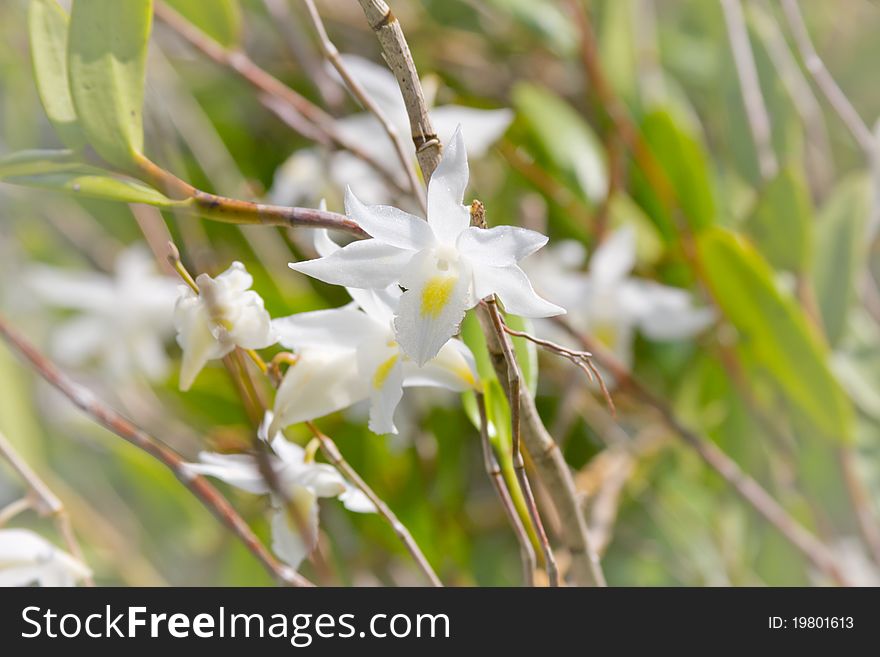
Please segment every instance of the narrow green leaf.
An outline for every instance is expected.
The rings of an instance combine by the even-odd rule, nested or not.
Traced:
[[[105,170],[74,160],[71,151],[28,151],[15,154],[0,160],[0,182],[47,189],[81,196],[128,203],[141,203],[162,207],[182,206],[186,203],[171,200],[153,188],[134,180],[118,176]]]
[[[488,0],[497,10],[505,12],[518,22],[541,38],[550,47],[557,52],[564,55],[573,53],[577,47],[578,40],[577,33],[572,23],[560,9],[553,2],[546,0]]]
[[[815,290],[826,335],[830,344],[835,347],[844,335],[848,312],[853,304],[856,286],[855,276],[862,270],[867,251],[864,236],[872,201],[871,183],[867,176],[859,175],[844,180],[833,192],[820,214],[817,227],[814,279]]]
[[[607,175],[602,146],[588,125],[573,107],[550,90],[536,85],[523,83],[516,86],[513,92],[514,106],[546,156],[579,190],[586,199],[595,203],[603,200],[607,190]]]
[[[801,415],[809,420],[822,435],[844,441],[853,440],[853,408],[829,368],[829,353],[807,321],[797,304],[778,290],[774,282],[772,269],[749,244],[727,230],[715,228],[706,230],[698,239],[697,244],[701,263],[715,297],[725,315],[738,331],[742,348],[770,374],[775,384]]]
[[[166,3],[210,37],[225,47],[229,48],[235,46],[239,41],[242,27],[240,6],[237,0],[212,0],[208,3],[204,0],[166,0]]]
[[[77,116],[90,143],[97,152],[110,163],[126,169],[131,168],[143,146],[142,112],[146,56],[152,17],[152,0],[74,0],[71,15],[69,43],[69,84]]]
[[[38,94],[49,119],[64,144],[73,149],[79,149],[85,145],[85,137],[79,124],[68,84],[68,72],[67,55],[69,18],[56,0],[31,0],[28,10],[28,21],[31,55]]]
[[[677,123],[670,111],[656,110],[646,115],[641,125],[643,136],[672,188],[681,207],[681,216],[693,230],[698,231],[710,226],[716,221],[716,211],[710,175],[710,166],[704,149],[699,140]],[[644,172],[636,169],[633,174],[636,200],[644,207],[646,212],[656,223],[661,233],[670,241],[675,240],[678,233],[678,220],[673,213],[676,209],[670,207],[661,199],[646,178]]]
[[[746,231],[755,242],[761,252],[775,268],[804,273],[809,269],[813,245],[814,214],[811,200],[804,178],[795,170],[787,166],[764,189],[752,214],[746,222]]]

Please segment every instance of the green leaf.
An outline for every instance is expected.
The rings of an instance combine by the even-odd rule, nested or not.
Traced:
[[[588,125],[570,105],[550,90],[536,85],[521,83],[514,88],[513,99],[516,110],[523,119],[547,158],[578,187],[585,198],[594,202],[601,202],[607,192],[607,175],[602,146]]]
[[[710,176],[710,166],[701,142],[679,125],[667,110],[655,110],[645,116],[641,126],[643,137],[671,188],[681,208],[682,217],[693,230],[699,231],[712,225],[716,220],[716,212]],[[642,171],[636,169],[633,176],[636,190],[635,196],[667,240],[674,241],[678,233],[678,221],[674,214],[677,210],[669,205],[670,199],[661,199]]]
[[[31,54],[36,85],[40,99],[48,117],[63,143],[73,149],[80,149],[86,142],[79,123],[68,84],[68,69],[67,58],[69,17],[56,0],[31,0],[28,10],[28,24]]]
[[[237,45],[240,39],[242,24],[240,7],[237,0],[211,0],[207,2],[203,0],[164,0],[168,4],[185,18],[218,43],[227,48]]]
[[[821,210],[817,226],[814,277],[814,286],[823,324],[829,342],[833,347],[838,344],[845,332],[848,310],[852,307],[856,288],[855,276],[862,270],[867,253],[865,231],[872,202],[871,182],[866,175],[858,175],[846,179],[834,190],[826,204]]]
[[[0,182],[48,189],[81,196],[130,203],[141,203],[162,207],[184,206],[186,202],[173,201],[154,189],[138,181],[118,176],[105,170],[74,160],[71,151],[25,151],[0,160]]]
[[[752,214],[746,222],[745,229],[755,242],[761,252],[775,268],[788,270],[796,273],[808,271],[812,257],[814,217],[811,199],[804,178],[794,168],[784,168],[764,189]]]
[[[753,247],[730,231],[714,227],[699,235],[697,243],[700,261],[714,296],[727,318],[738,330],[741,347],[771,375],[774,383],[793,406],[825,436],[843,441],[852,441],[854,420],[852,406],[829,368],[829,353],[795,302],[789,297],[782,295],[774,283],[773,271]]]
[[[633,0],[617,0],[604,3],[599,30],[599,38],[600,56],[607,76],[617,93],[628,101],[634,101],[638,94],[638,67],[637,46],[635,42],[636,14],[637,9]]]
[[[90,144],[107,162],[125,169],[132,168],[143,148],[142,112],[146,58],[152,17],[152,0],[74,0],[71,14],[69,44],[69,84],[77,114]]]

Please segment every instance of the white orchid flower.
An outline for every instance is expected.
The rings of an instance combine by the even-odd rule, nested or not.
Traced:
[[[457,130],[429,184],[427,221],[393,207],[363,205],[349,189],[346,193],[346,213],[373,238],[352,243],[326,256],[306,262],[291,263],[291,268],[326,282],[354,288],[382,290],[395,283],[404,288],[394,319],[396,339],[405,354],[422,366],[437,355],[442,347],[457,331],[466,311],[488,295],[498,294],[508,312],[528,317],[544,317],[565,313],[564,309],[543,299],[536,294],[518,262],[546,244],[547,238],[539,233],[518,227],[500,226],[488,230],[470,226],[470,209],[462,204],[469,173],[466,151],[461,131]]]
[[[299,362],[288,370],[276,395],[275,408],[276,426],[283,426],[319,417],[366,399],[370,400],[369,428],[376,434],[397,433],[393,417],[405,387],[414,386],[440,387],[459,392],[478,387],[474,358],[465,344],[457,339],[446,341],[436,356],[420,367],[404,353],[395,338],[393,325],[394,311],[401,297],[400,288],[392,286],[380,291],[347,288],[355,302],[340,308],[303,313],[272,321],[281,345],[298,352]],[[315,245],[320,256],[327,257],[341,250],[324,231],[316,231]]]
[[[78,311],[74,317],[63,322],[52,332],[50,348],[53,357],[72,367],[80,367],[90,362],[97,362],[109,376],[118,381],[125,381],[138,371],[154,382],[165,378],[170,367],[164,344],[173,332],[172,311],[177,290],[175,281],[158,273],[153,257],[140,244],[128,248],[117,257],[113,276],[94,272],[77,272],[45,266],[32,267],[25,278],[28,287],[38,299],[50,306]]]
[[[614,352],[617,357],[629,367],[632,363],[632,344],[635,331],[639,330],[646,338],[656,341],[671,341],[689,338],[703,330],[714,320],[712,309],[695,307],[690,293],[681,289],[630,276],[636,262],[636,236],[632,227],[626,226],[616,231],[598,247],[593,255],[588,272],[580,272],[587,255],[578,242],[562,242],[529,262],[529,271],[538,289],[569,310],[569,320],[577,329],[589,333]]]
[[[254,281],[241,262],[234,262],[226,271],[214,278],[202,273],[196,279],[198,294],[185,285],[180,287],[180,296],[174,309],[174,323],[178,332],[177,340],[183,352],[180,376],[180,390],[188,390],[197,376],[208,360],[221,358],[231,352],[236,346],[246,349],[259,349],[267,347],[277,342],[271,330],[271,320],[261,297],[250,289]]]
[[[271,523],[273,537],[272,550],[295,570],[316,545],[318,534],[318,498],[337,498],[351,511],[361,513],[375,513],[375,506],[361,491],[353,486],[331,465],[313,462],[302,447],[286,440],[280,433],[269,434],[274,415],[268,411],[258,431],[260,439],[269,442],[272,449],[270,464],[292,509],[286,506],[282,500],[272,496],[273,516]],[[262,495],[271,493],[254,456],[242,454],[224,454],[204,452],[199,455],[200,463],[188,463],[185,467],[190,473],[213,477],[252,494]]]
[[[0,587],[19,587],[31,585],[35,583],[40,586],[59,587],[75,586],[79,582],[91,576],[91,571],[87,566],[32,531],[21,529],[0,529]]]
[[[394,195],[386,179],[370,165],[345,150],[322,155],[318,149],[302,149],[293,154],[277,171],[271,194],[272,203],[284,205],[296,205],[315,202],[323,193],[323,187],[337,189],[347,184],[366,203],[384,203]],[[511,109],[486,110],[446,104],[431,110],[431,117],[435,131],[442,143],[448,143],[460,124],[472,158],[482,157],[505,132],[514,118]],[[410,125],[398,83],[388,67],[354,55],[342,55],[346,66],[380,108],[411,151],[411,159],[415,161],[415,151],[409,138]],[[385,163],[402,187],[406,185],[406,176],[393,145],[376,117],[370,113],[360,113],[337,120],[337,125],[344,135],[359,145],[377,161]]]

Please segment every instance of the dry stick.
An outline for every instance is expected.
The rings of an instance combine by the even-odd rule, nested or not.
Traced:
[[[829,72],[814,47],[796,0],[781,0],[782,9],[794,37],[795,42],[807,69],[823,94],[844,123],[858,144],[870,159],[874,160],[876,148],[873,134]]]
[[[441,158],[442,145],[432,126],[419,77],[408,45],[399,22],[387,4],[382,0],[358,0],[369,25],[376,35],[387,63],[395,76],[402,93],[410,124],[411,134],[419,164],[425,181],[429,181]]]
[[[257,65],[242,51],[226,49],[162,2],[156,2],[155,14],[164,23],[194,47],[216,63],[233,71],[254,88],[275,101],[266,105],[291,127],[308,139],[325,144],[333,144],[348,151],[380,172],[396,189],[401,189],[398,180],[384,165],[362,148],[360,144],[348,137],[338,129],[335,118]]]
[[[525,585],[531,587],[535,584],[534,579],[536,564],[536,556],[531,541],[512,500],[511,496],[503,477],[502,472],[489,438],[488,423],[484,396],[481,392],[475,394],[480,421],[480,433],[483,458],[485,469],[494,487],[516,536],[520,550]]]
[[[511,415],[513,465],[521,491],[541,548],[550,586],[555,587],[559,585],[558,567],[540,517],[526,472],[521,450],[521,425],[520,416],[522,392],[521,377],[517,360],[510,340],[503,330],[503,321],[498,310],[494,297],[480,304],[480,308],[488,315],[500,347],[506,366],[506,387]]]
[[[503,330],[510,335],[528,340],[548,351],[569,360],[588,376],[591,381],[596,381],[611,412],[615,415],[615,406],[610,393],[601,374],[592,362],[592,354],[588,351],[579,351],[573,350],[548,340],[542,339],[525,332],[512,329],[506,323],[502,323]]]
[[[520,391],[520,404],[511,404],[520,411],[524,442],[532,457],[562,521],[562,538],[572,556],[572,570],[575,583],[585,585],[605,584],[596,554],[590,547],[585,521],[578,504],[570,471],[557,445],[544,426],[528,391]],[[376,34],[386,59],[396,78],[405,102],[418,159],[424,179],[428,181],[439,163],[442,147],[431,126],[421,84],[404,35],[399,23],[383,0],[359,0],[368,22]],[[495,335],[492,320],[484,310],[479,315],[487,343],[495,347],[493,362],[501,380],[507,381],[507,369],[501,342],[506,338],[502,330],[500,339]]]
[[[0,510],[0,528],[1,528],[19,514],[31,508],[31,500],[26,497],[11,502]]]
[[[321,449],[325,455],[343,475],[363,492],[374,505],[381,516],[385,518],[433,586],[438,587],[443,586],[427,559],[408,530],[387,505],[372,489],[343,457],[338,447],[332,439],[321,431],[313,422],[307,420],[306,424],[313,434],[320,442]]]
[[[767,180],[773,178],[778,171],[778,162],[772,147],[770,120],[761,90],[756,66],[745,23],[742,6],[739,0],[720,0],[745,108],[749,127],[756,147],[761,178]]]
[[[811,156],[809,162],[812,174],[822,190],[827,189],[832,172],[832,154],[827,130],[822,113],[822,109],[807,80],[803,74],[766,0],[760,0],[759,5],[751,4],[747,6],[753,10],[749,15],[750,21],[763,44],[764,48],[804,125],[807,136],[807,147]]]
[[[427,214],[427,207],[424,189],[419,181],[410,157],[405,150],[397,129],[382,110],[356,78],[351,74],[340,55],[338,50],[328,36],[323,22],[313,0],[305,0],[307,10],[319,39],[324,55],[333,66],[355,98],[380,122],[387,135],[392,142],[396,153],[401,165],[406,173],[412,193],[417,199],[423,211]]]
[[[30,364],[41,377],[56,388],[95,421],[131,444],[158,460],[230,530],[242,541],[247,548],[262,564],[268,572],[280,582],[292,586],[312,586],[309,581],[275,559],[262,544],[247,524],[224,497],[203,477],[187,470],[185,462],[172,450],[102,402],[88,389],[71,380],[0,317],[0,336],[25,360]]]
[[[30,490],[35,508],[39,513],[52,517],[71,555],[82,564],[86,564],[82,550],[76,536],[68,513],[62,502],[20,456],[2,432],[0,432],[0,456],[4,457],[25,483]],[[95,586],[92,577],[88,576],[84,581],[89,586]]]
[[[725,453],[712,443],[694,432],[683,424],[668,405],[651,391],[597,341],[573,328],[563,317],[553,319],[574,338],[580,341],[584,348],[592,352],[597,362],[611,373],[621,386],[628,388],[640,399],[655,409],[668,427],[697,452],[700,457],[729,483],[739,495],[772,525],[818,569],[838,584],[845,585],[850,584],[839,569],[830,550],[810,532],[801,525],[755,480],[748,475]]]
[[[224,197],[202,191],[167,171],[140,154],[136,163],[140,177],[168,195],[181,201],[173,210],[224,223],[292,227],[325,228],[340,230],[361,238],[368,237],[367,233],[356,223],[344,215],[319,209],[268,205]]]

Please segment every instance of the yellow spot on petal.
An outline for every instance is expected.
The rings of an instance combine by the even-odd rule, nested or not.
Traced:
[[[391,372],[399,357],[399,354],[395,354],[379,365],[373,376],[372,384],[375,389],[381,389]]]
[[[421,306],[421,314],[424,316],[429,316],[436,319],[440,315],[447,304],[457,282],[457,277],[453,276],[435,276],[429,280],[422,291]]]

